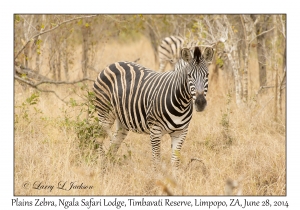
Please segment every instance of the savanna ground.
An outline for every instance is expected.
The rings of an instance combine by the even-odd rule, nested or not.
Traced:
[[[258,89],[257,74],[257,59],[252,56],[249,69],[250,78],[249,83],[249,94],[250,98],[247,106],[240,108],[236,108],[232,82],[221,69],[217,79],[210,78],[210,84],[207,98],[208,105],[205,111],[200,113],[194,112],[193,118],[190,124],[189,131],[181,152],[181,167],[176,178],[172,172],[170,163],[171,151],[170,137],[166,135],[162,140],[161,150],[162,156],[162,166],[159,172],[153,172],[151,163],[152,157],[149,136],[130,132],[117,153],[116,164],[108,163],[106,170],[102,171],[101,162],[94,150],[90,148],[80,146],[79,133],[78,129],[85,134],[84,127],[80,120],[87,115],[83,112],[80,116],[80,111],[86,111],[85,106],[76,106],[82,102],[87,90],[92,90],[92,82],[86,82],[87,89],[82,84],[70,85],[54,85],[46,84],[42,87],[54,89],[58,95],[67,99],[72,97],[71,103],[66,104],[57,99],[54,94],[38,92],[30,87],[25,88],[15,81],[14,176],[14,195],[165,195],[169,193],[176,195],[224,195],[227,181],[232,179],[237,185],[231,194],[256,195],[286,195],[286,134],[285,111],[279,121],[274,121],[273,114],[274,101],[269,99],[273,96],[272,90],[266,90],[263,94],[255,95]],[[97,55],[100,59],[96,59],[98,70],[115,61],[140,59],[139,63],[150,68],[157,68],[149,41],[144,38],[137,42],[121,43],[112,42],[107,44],[104,50]],[[79,189],[63,190],[57,188],[58,183],[66,183],[64,188],[68,188],[73,181],[76,185],[93,186],[93,189]],[[79,57],[74,65],[73,79],[78,79],[80,75]],[[90,71],[90,78],[96,78],[97,73]],[[43,188],[51,185],[55,186],[52,190]],[[110,143],[105,141],[106,151]],[[43,71],[47,72],[47,65]],[[33,187],[41,188],[39,191]],[[70,94],[75,90],[76,94]],[[283,104],[285,110],[285,100]]]

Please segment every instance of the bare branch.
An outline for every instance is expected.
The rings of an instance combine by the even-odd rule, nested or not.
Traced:
[[[265,107],[262,107],[260,111],[254,116],[254,118],[258,118],[257,117],[265,108],[272,100],[273,99],[276,97],[272,96],[267,102],[264,106]]]
[[[51,90],[47,90],[41,89],[37,87],[36,88],[36,89],[42,92],[45,92],[52,93],[60,100],[66,104],[68,103],[68,102],[61,98],[55,91]]]
[[[29,26],[27,34],[28,32],[29,34],[29,28],[31,28],[35,31],[37,31],[35,27],[33,27],[32,23],[34,15],[31,15],[31,18],[29,23],[26,18],[22,15],[20,16],[23,18],[24,22],[26,22],[28,25]]]
[[[249,43],[249,44],[253,41],[258,37],[273,30],[274,29],[276,28],[274,27],[269,30],[263,32],[258,35],[252,39]]]
[[[284,71],[283,77],[280,83],[280,87],[279,85],[280,90],[282,90],[286,87],[284,87],[286,79],[286,71]]]
[[[52,93],[60,100],[65,103],[68,103],[60,97],[55,91],[49,90],[40,89],[40,88],[34,85],[35,84],[30,81],[24,79],[16,75],[15,74],[15,79],[16,79],[26,84],[27,84],[33,88],[34,88],[42,92],[47,92]]]
[[[88,69],[89,69],[95,72],[99,73],[101,71],[98,70],[94,67],[89,65],[88,67],[87,65]]]
[[[36,88],[36,87],[33,82],[30,81],[22,78],[17,75],[14,75],[15,79],[16,79],[31,86],[31,87]]]
[[[115,16],[112,15],[106,15],[106,17],[108,17],[112,19],[114,21],[120,23],[125,23],[128,21],[123,20],[119,20],[113,17]]]
[[[280,30],[280,31],[284,37],[285,38],[286,38],[285,27],[285,26],[282,16],[284,15],[279,16],[279,17],[282,28],[282,30]]]
[[[97,16],[98,15],[90,15],[88,16],[82,16],[73,18],[62,22],[57,24],[56,26],[50,29],[43,31],[40,32],[35,35],[34,35],[29,39],[27,41],[19,51],[15,57],[14,59],[15,61],[20,54],[31,41],[32,40],[41,35],[52,31],[56,29],[62,25],[76,20],[85,18],[89,18]]]
[[[140,60],[140,58],[137,58],[137,59],[132,62],[136,62]]]
[[[86,81],[93,81],[94,83],[94,80],[90,78],[83,78],[78,80],[72,81],[60,81],[46,80],[40,81],[36,83],[34,83],[30,81],[26,80],[22,78],[17,75],[15,75],[15,79],[17,79],[27,84],[28,84],[33,87],[36,88],[40,85],[43,84],[47,84],[45,83],[50,84],[74,84]]]
[[[22,66],[18,67],[20,66],[15,66],[15,71],[16,73],[21,75],[23,74],[27,75],[30,79],[40,80],[38,81],[42,80],[47,81],[45,80],[50,80],[50,79],[29,68],[26,68]]]
[[[74,84],[79,83],[85,81],[95,81],[89,78],[84,78],[79,80],[71,81],[73,82],[65,81],[55,81],[49,80],[41,81],[36,83],[32,83],[34,82],[22,78],[15,74],[14,76],[15,78],[16,79],[26,84],[27,84],[33,88],[34,88],[42,92],[47,92],[52,93],[60,100],[65,103],[67,103],[67,101],[66,101],[58,95],[55,91],[51,90],[47,90],[39,88],[38,86],[42,84],[48,83],[49,84]]]
[[[95,80],[88,78],[83,78],[78,80],[72,81],[53,81],[51,80],[41,81],[35,84],[35,86],[39,86],[39,85],[47,83],[48,84],[74,84],[79,83],[85,81],[90,81],[94,82]]]
[[[257,92],[256,95],[256,96],[264,89],[273,88],[276,86],[261,86]]]

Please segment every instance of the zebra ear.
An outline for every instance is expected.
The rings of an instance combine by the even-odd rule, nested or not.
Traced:
[[[192,60],[192,55],[189,49],[190,48],[182,48],[181,51],[181,57],[184,61],[189,62]]]
[[[211,63],[213,59],[214,53],[214,51],[212,47],[206,47],[204,50],[204,51],[203,55],[205,60],[209,63]]]

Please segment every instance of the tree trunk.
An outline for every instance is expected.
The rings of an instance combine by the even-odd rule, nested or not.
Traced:
[[[233,70],[235,82],[235,86],[236,102],[236,103],[239,108],[242,104],[242,88],[241,79],[239,73],[239,64],[237,56],[237,52],[236,50],[232,52],[233,56],[232,57],[230,52],[228,55],[228,59],[229,59]]]
[[[228,52],[227,56],[232,68],[234,74],[235,86],[236,103],[239,108],[242,104],[242,87],[241,78],[239,74],[240,63],[239,62],[238,49],[237,42],[235,42],[233,41],[237,38],[235,34],[232,30],[232,27],[226,16],[224,16],[224,21],[228,30],[228,32],[231,38],[230,40],[228,39],[225,43],[224,41],[224,45],[226,52]]]
[[[51,72],[53,76],[53,80],[57,80],[57,63],[56,65],[57,57],[57,51],[56,46],[57,48],[56,41],[56,34],[52,34],[50,38],[50,43],[49,52],[50,50],[49,58],[49,62],[50,72]]]
[[[34,19],[34,15],[30,15],[30,20],[28,21],[24,21],[23,25],[24,29],[24,35],[23,33],[24,41],[23,45],[24,44],[30,39],[30,32],[32,29],[32,24]],[[24,66],[27,68],[29,68],[29,59],[31,59],[31,53],[32,45],[32,41],[30,41],[30,43],[25,47],[24,52]]]
[[[278,93],[278,97],[279,111],[281,117],[282,115],[282,105],[283,101],[282,94],[283,90],[287,90],[285,89],[286,81],[286,27],[285,22],[283,18],[284,15],[279,15],[278,17],[280,21],[281,25],[282,39],[283,39],[282,43],[283,47],[281,47],[285,50],[283,50],[282,67],[282,76],[281,81],[279,87]],[[286,17],[285,18],[286,20]],[[285,100],[284,101],[285,103]]]
[[[147,17],[146,22],[147,26],[148,36],[151,42],[151,46],[154,52],[155,64],[156,66],[160,65],[158,63],[158,46],[160,42],[160,39],[164,37],[160,37],[160,35],[159,31],[156,26],[155,22],[153,20],[152,15],[148,15],[150,16],[145,16]]]
[[[269,16],[267,15],[254,15],[253,18],[259,18],[256,25],[257,45],[257,51],[259,70],[259,83],[260,87],[264,86],[267,84],[267,80],[266,61],[266,47],[265,38],[266,38],[265,34],[259,35],[261,33],[268,30],[268,23]]]
[[[90,31],[90,27],[85,24],[81,27],[82,31],[82,36],[83,40],[82,49],[83,49],[82,54],[82,69],[83,77],[86,78],[88,74],[88,69],[89,59],[88,55],[89,47]]]
[[[251,15],[241,15],[241,20],[244,30],[245,46],[244,61],[243,80],[243,99],[244,103],[246,103],[248,99],[248,69],[249,65],[250,47],[251,41],[254,39],[255,35],[253,32],[254,24],[250,16]]]
[[[282,73],[285,74],[286,68],[286,28],[285,30],[286,26],[285,23],[283,19],[283,16],[285,15],[280,15],[279,17],[280,19],[282,31],[282,33],[284,41],[282,42],[284,50],[283,56],[282,69]]]
[[[273,54],[272,58],[273,68],[275,72],[275,88],[274,95],[275,93],[274,110],[274,120],[277,121],[278,119],[278,112],[280,105],[280,101],[278,100],[280,95],[280,88],[278,88],[278,82],[279,78],[278,71],[278,62],[277,55],[278,51],[277,46],[277,41],[278,37],[277,30],[277,23],[276,21],[277,15],[273,15],[272,17],[273,19],[272,21],[275,28],[273,32],[272,49],[272,54]]]
[[[37,43],[36,56],[36,65],[35,70],[38,72],[36,73],[40,73],[41,58],[41,52],[39,40],[40,40],[40,35],[37,39]]]
[[[283,75],[283,77],[280,84],[278,94],[279,108],[279,112],[282,117],[282,93],[285,88],[284,85],[285,87],[286,79],[286,70],[284,70]]]
[[[59,48],[59,52],[57,54],[57,80],[60,81],[61,81],[61,66],[62,52],[60,45],[58,48]]]
[[[52,59],[49,60],[50,72],[52,72],[53,78],[53,80],[57,80],[57,76],[56,71],[55,59],[53,55]]]
[[[250,22],[248,16],[244,15],[240,15],[241,21],[243,27],[244,37],[244,48],[245,46],[244,53],[244,68],[242,72],[243,72],[243,102],[246,103],[247,103],[248,95],[248,68],[249,52],[249,48],[248,44],[250,40],[249,40],[248,36],[249,32],[249,23],[247,22]]]
[[[37,73],[40,73],[41,60],[42,46],[44,45],[45,41],[44,39],[43,44],[41,42],[41,36],[38,36],[36,40],[36,66],[35,71],[36,69]],[[42,27],[42,24],[45,24],[46,20],[46,16],[44,15],[42,15],[41,22],[37,21],[37,25],[38,23],[40,28],[39,33],[41,33],[44,29],[44,27]]]
[[[66,81],[69,81],[69,70],[68,61],[67,46],[67,41],[68,40],[64,39],[62,45],[63,56],[62,57],[63,61],[62,61],[63,63],[63,67]]]

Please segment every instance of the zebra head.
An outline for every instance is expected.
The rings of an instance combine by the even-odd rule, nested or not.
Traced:
[[[186,66],[187,75],[187,79],[189,90],[189,94],[192,96],[195,110],[199,112],[203,111],[207,105],[206,96],[208,89],[208,75],[209,75],[208,71],[207,62],[211,62],[214,52],[212,48],[206,48],[202,54],[200,48],[197,46],[191,49],[185,48],[181,49],[181,56],[184,61],[188,63]]]

